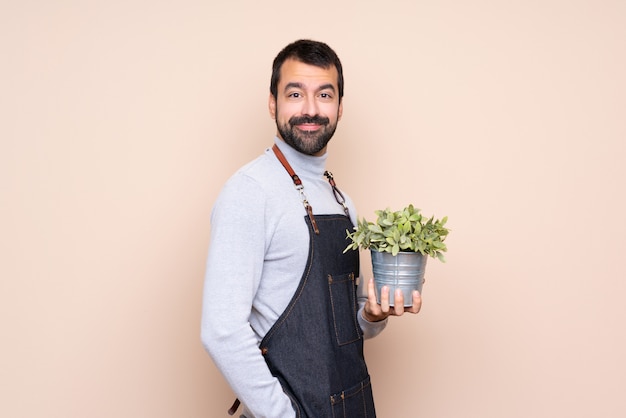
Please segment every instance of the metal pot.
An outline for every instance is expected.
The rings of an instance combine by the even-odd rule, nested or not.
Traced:
[[[421,293],[427,259],[427,255],[423,255],[418,252],[400,252],[395,256],[390,253],[371,250],[371,255],[377,298],[377,302],[380,303],[381,287],[388,286],[390,290],[389,294],[390,306],[394,306],[394,295],[396,289],[401,289],[403,293],[405,307],[412,306],[412,294],[413,290],[417,290]]]

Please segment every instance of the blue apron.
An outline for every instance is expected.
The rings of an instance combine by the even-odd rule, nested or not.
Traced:
[[[260,348],[271,373],[279,380],[286,394],[291,398],[297,417],[305,418],[371,418],[376,417],[370,379],[364,359],[362,331],[357,320],[358,311],[356,280],[359,274],[359,251],[342,252],[346,245],[346,230],[351,230],[353,226],[348,216],[340,215],[315,215],[313,223],[309,215],[305,216],[310,238],[308,260],[299,285],[288,306],[260,343]]]

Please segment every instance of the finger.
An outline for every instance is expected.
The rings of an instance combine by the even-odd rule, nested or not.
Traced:
[[[387,313],[388,313],[390,309],[389,300],[389,291],[390,291],[388,286],[383,286],[381,289],[381,295],[380,299],[381,301],[380,305],[382,312]]]
[[[394,301],[394,314],[397,316],[401,316],[404,312],[404,300],[403,293],[401,289],[397,289],[395,290]]]
[[[368,283],[367,291],[368,293],[367,298],[367,302],[364,308],[366,314],[370,315],[374,317],[377,317],[381,315],[381,311],[380,306],[377,302],[376,299],[374,280],[370,279]]]
[[[368,290],[368,301],[373,305],[377,305],[375,288],[374,279],[370,279],[368,283],[367,292]]]
[[[414,290],[412,296],[412,307],[410,308],[410,312],[415,313],[419,313],[421,306],[422,302],[421,295],[418,290]]]

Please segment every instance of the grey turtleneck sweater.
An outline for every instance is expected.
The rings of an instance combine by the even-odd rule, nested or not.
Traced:
[[[269,147],[265,153],[243,167],[227,181],[214,206],[211,218],[211,236],[206,270],[201,327],[201,339],[211,357],[245,407],[244,413],[247,418],[286,418],[295,416],[290,400],[284,393],[278,381],[270,373],[258,347],[259,343],[287,306],[299,283],[307,260],[309,240],[307,227],[304,221],[305,211],[300,193],[296,190],[290,177]],[[276,137],[276,143],[302,181],[305,194],[315,214],[327,214],[344,213],[343,208],[336,200],[324,174],[327,155],[317,157],[301,154]],[[359,311],[358,318],[366,339],[376,335],[386,326],[386,321],[372,323],[364,320]],[[344,191],[352,222],[356,224],[356,211],[348,195]],[[363,295],[360,299],[360,311],[366,300]]]

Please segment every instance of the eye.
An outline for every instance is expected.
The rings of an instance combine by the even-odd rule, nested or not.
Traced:
[[[332,94],[325,92],[323,92],[319,94],[320,98],[325,99],[332,99]]]
[[[300,98],[303,96],[298,92],[293,92],[289,94],[288,97],[293,98]]]

